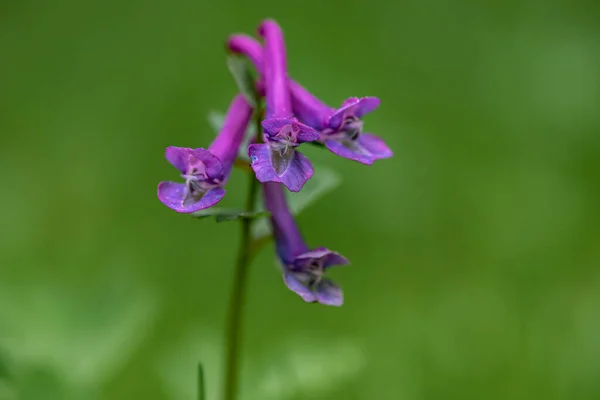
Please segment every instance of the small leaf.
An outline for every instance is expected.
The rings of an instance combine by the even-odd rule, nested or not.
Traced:
[[[241,210],[234,210],[218,208],[209,208],[211,209],[202,210],[190,215],[195,218],[201,219],[209,217],[215,217],[216,222],[224,222],[236,220],[241,219],[255,219],[267,216],[270,214],[265,211],[261,211],[249,212]]]
[[[227,65],[240,91],[245,97],[249,104],[254,108],[257,106],[259,97],[255,88],[254,78],[251,72],[250,65],[246,59],[240,56],[230,55],[227,60]]]
[[[250,140],[256,136],[256,125],[253,120],[248,126],[245,135],[244,140],[240,146],[238,153],[238,158],[249,161],[247,150],[250,143]],[[219,134],[221,130],[225,120],[225,114],[214,110],[209,112],[208,117],[208,121],[215,134]]]
[[[218,135],[222,128],[224,124],[225,118],[225,114],[222,113],[218,111],[213,110],[209,112],[208,116],[208,120],[209,124],[215,133],[217,135]]]
[[[198,363],[197,371],[198,389],[198,400],[204,400],[206,399],[205,395],[206,391],[204,379],[204,372],[203,368],[202,363]]]
[[[310,178],[299,193],[293,193],[286,190],[286,195],[289,207],[293,214],[297,215],[317,200],[337,187],[341,182],[341,176],[333,170],[326,167],[318,166],[314,164],[315,173],[311,179]],[[269,235],[270,229],[268,221],[264,219],[255,223],[253,227],[253,239],[260,239]],[[259,210],[263,210],[262,192],[260,194],[261,198],[256,202],[261,205]]]

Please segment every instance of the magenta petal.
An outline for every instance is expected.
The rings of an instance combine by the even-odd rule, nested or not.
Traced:
[[[336,252],[323,247],[321,247],[305,253],[297,257],[297,259],[304,258],[323,259],[321,265],[325,268],[338,265],[345,265],[349,264],[348,259]]]
[[[273,137],[279,134],[286,126],[290,126],[295,134],[294,138],[298,143],[307,142],[311,142],[319,139],[319,134],[315,129],[307,125],[301,123],[295,118],[270,118],[262,121],[262,125],[265,131],[269,136]]]
[[[170,163],[176,168],[182,172],[180,173],[185,173],[189,165],[189,161],[191,153],[193,150],[189,148],[184,148],[171,146],[166,148],[165,153],[165,157],[169,163]]]
[[[378,108],[381,102],[379,98],[375,97],[364,97],[359,100],[358,104],[354,107],[354,115],[359,118],[373,111]]]
[[[248,149],[248,154],[251,160],[251,166],[255,173],[256,177],[259,182],[282,182],[277,175],[271,160],[270,149],[268,144],[251,144]]]
[[[343,306],[343,293],[340,287],[339,287],[332,281],[323,277],[316,288],[316,293],[317,301],[322,304],[332,306]]]
[[[298,122],[295,118],[270,118],[262,121],[261,125],[265,131],[269,136],[275,136],[282,130],[284,126],[293,124]]]
[[[205,171],[208,177],[213,178],[219,178],[222,174],[223,170],[223,166],[219,158],[214,155],[209,151],[202,148],[193,149],[192,156],[196,159],[200,161],[204,164]]]
[[[382,139],[374,135],[366,133],[362,133],[357,139],[363,149],[371,155],[373,160],[387,158],[392,157],[393,153],[389,147],[385,143]]]
[[[363,164],[370,165],[372,164],[374,160],[371,154],[364,149],[357,141],[346,140],[342,141],[332,140],[326,140],[325,145],[330,151],[339,156],[359,162]]]
[[[336,252],[323,247],[322,247],[303,253],[296,257],[295,261],[297,266],[302,267],[303,261],[306,263],[309,263],[314,260],[319,260],[321,265],[325,269],[332,266],[341,265],[345,265],[349,264],[349,260]]]
[[[284,281],[288,288],[297,294],[306,302],[317,302],[317,296],[307,287],[297,280],[291,272],[284,272],[283,279],[284,277]]]
[[[313,168],[307,157],[300,153],[292,149],[288,150],[294,152],[293,158],[289,162],[286,169],[282,173],[278,174],[275,169],[271,157],[271,150],[268,144],[251,144],[248,151],[251,161],[251,165],[256,175],[257,180],[261,182],[276,182],[283,183],[290,191],[297,192],[303,187],[307,180],[311,178],[314,172]]]
[[[299,122],[298,121],[297,126],[299,129],[297,139],[299,143],[306,142],[312,142],[318,140],[320,137],[319,133],[313,128],[307,125],[306,125]]]
[[[336,130],[340,128],[346,116],[353,116],[360,118],[366,114],[376,109],[380,104],[380,100],[375,97],[367,97],[359,98],[353,97],[346,100],[339,109],[336,110],[330,117],[328,123],[329,127]]]
[[[292,192],[299,192],[307,181],[311,178],[314,172],[312,165],[306,156],[297,151],[295,151],[294,157],[288,168],[280,178],[282,183]]]
[[[208,190],[198,202],[187,205],[183,205],[183,200],[186,188],[185,184],[165,181],[160,183],[158,186],[158,197],[160,201],[168,207],[180,213],[192,213],[207,208],[211,207],[219,202],[225,194],[225,190],[221,188],[216,188]]]
[[[166,148],[165,157],[172,165],[183,173],[185,173],[191,167],[197,166],[201,163],[208,177],[213,178],[219,177],[222,173],[223,168],[220,160],[206,149],[200,148],[195,149],[170,146]]]

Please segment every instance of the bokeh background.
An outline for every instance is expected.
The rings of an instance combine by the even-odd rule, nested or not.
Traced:
[[[263,17],[276,17],[286,32],[290,74],[332,106],[351,96],[376,95],[383,101],[380,109],[366,118],[366,129],[386,138],[396,157],[366,167],[310,147],[305,151],[315,163],[337,171],[343,179],[338,187],[305,209],[297,218],[309,244],[338,250],[353,262],[331,274],[345,289],[346,303],[341,309],[306,304],[286,289],[275,266],[272,245],[266,247],[252,266],[246,309],[242,399],[600,399],[600,112],[600,15],[597,1],[344,1],[264,2],[31,0],[3,2],[0,13],[0,182],[0,399],[70,400],[109,399],[187,400],[196,398],[195,369],[200,360],[205,367],[209,400],[217,399],[222,362],[224,320],[239,233],[236,224],[192,219],[169,210],[156,199],[156,184],[178,175],[162,156],[166,145],[205,147],[214,136],[206,117],[213,110],[224,111],[237,89],[225,65],[224,41],[231,32],[253,33]],[[235,172],[223,204],[233,207],[242,204],[247,182],[240,170]]]

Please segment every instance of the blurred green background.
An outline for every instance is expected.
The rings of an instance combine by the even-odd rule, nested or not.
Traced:
[[[200,360],[206,367],[209,400],[217,399],[222,356],[224,318],[239,235],[237,224],[192,219],[167,209],[156,198],[156,183],[178,177],[163,156],[166,145],[205,147],[214,136],[205,117],[212,110],[224,111],[237,90],[225,65],[224,41],[231,32],[253,33],[261,18],[275,17],[285,30],[291,75],[333,106],[350,96],[378,95],[382,107],[366,119],[366,129],[383,137],[396,155],[367,167],[312,148],[305,150],[314,163],[335,169],[345,178],[339,187],[305,210],[297,219],[309,244],[338,250],[353,262],[331,274],[345,289],[346,303],[341,309],[306,304],[286,289],[276,268],[272,246],[265,248],[252,266],[244,336],[243,399],[600,399],[600,184],[600,47],[599,3],[595,1],[386,1],[352,2],[309,0],[295,4],[286,2],[126,1],[6,1],[0,6],[0,182],[0,399],[31,400],[111,399],[187,400],[196,398],[195,365]],[[242,205],[247,180],[236,170],[223,204]]]

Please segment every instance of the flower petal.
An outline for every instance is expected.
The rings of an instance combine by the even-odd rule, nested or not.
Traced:
[[[221,161],[208,150],[201,148],[193,149],[170,146],[166,148],[165,155],[166,159],[175,167],[181,171],[181,173],[186,173],[187,169],[192,166],[197,166],[201,163],[203,164],[203,168],[208,177],[213,178],[220,178],[221,176],[223,167]]]
[[[250,158],[252,167],[259,182],[281,182],[277,175],[272,163],[271,160],[270,148],[268,144],[253,144],[248,147],[248,154]]]
[[[362,147],[358,141],[346,140],[326,140],[325,145],[330,151],[339,156],[359,162],[366,165],[371,165],[374,160],[371,154]]]
[[[168,207],[180,213],[192,213],[212,206],[218,203],[222,199],[225,194],[225,190],[221,188],[216,188],[208,190],[201,198],[198,202],[186,205],[183,204],[183,200],[186,193],[186,188],[185,184],[166,181],[160,183],[158,186],[158,197],[160,201]]]
[[[320,137],[319,133],[313,128],[307,125],[298,122],[297,125],[299,129],[299,133],[298,134],[297,139],[299,143],[306,142],[312,142],[318,140]]]
[[[280,182],[284,184],[291,192],[299,192],[307,181],[311,178],[314,172],[312,165],[306,156],[297,151],[295,151],[294,157],[289,166],[282,176]]]
[[[317,301],[322,304],[332,306],[339,306],[343,305],[343,293],[340,287],[338,286],[331,280],[326,278],[322,278],[316,288],[316,293]]]
[[[188,148],[184,148],[178,147],[170,146],[165,149],[165,157],[169,163],[179,170],[183,173],[185,173],[189,165],[189,159],[192,149]]]
[[[360,145],[365,151],[371,154],[373,160],[379,159],[388,158],[393,156],[393,152],[386,144],[382,139],[377,136],[367,133],[362,133],[358,138]]]
[[[286,159],[285,165],[278,163],[277,165],[286,168],[280,171],[276,171],[273,162],[273,156],[271,148],[268,144],[253,144],[249,146],[248,154],[251,160],[251,165],[256,175],[256,178],[261,182],[276,182],[283,183],[290,191],[297,192],[303,187],[307,180],[311,178],[314,172],[313,168],[308,158],[293,149],[287,149],[292,152],[290,161]]]
[[[323,247],[320,247],[313,250],[303,253],[296,257],[296,265],[298,265],[298,261],[302,262],[305,261],[307,265],[311,261],[316,259],[321,260],[321,264],[323,267],[325,269],[332,266],[341,265],[345,265],[349,264],[349,260],[336,252]]]
[[[313,128],[307,125],[301,123],[295,118],[270,118],[262,121],[263,128],[269,137],[277,136],[286,126],[291,126],[293,132],[295,132],[294,138],[297,143],[307,142],[311,142],[319,139],[319,133]]]
[[[294,118],[269,118],[264,120],[263,120],[261,124],[266,133],[270,136],[275,136],[282,130],[284,126],[293,124],[299,122]]]
[[[204,165],[207,176],[211,178],[217,178],[221,179],[223,172],[223,166],[220,159],[207,150],[202,148],[198,148],[193,150],[192,155],[194,158],[202,162]]]
[[[303,284],[295,277],[293,273],[285,271],[283,275],[284,281],[288,288],[297,294],[306,302],[315,302],[318,300],[317,295],[310,290],[310,289]]]
[[[339,109],[336,110],[329,118],[328,124],[331,129],[338,130],[342,124],[345,116],[351,115],[360,118],[366,114],[376,109],[380,104],[380,100],[376,97],[367,97],[359,98],[353,97],[346,100]]]

